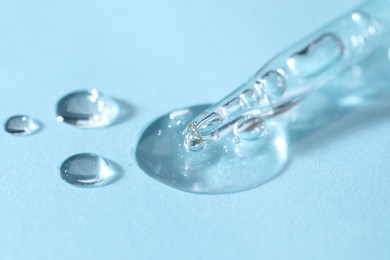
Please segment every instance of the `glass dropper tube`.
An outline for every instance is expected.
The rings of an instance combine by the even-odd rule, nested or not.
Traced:
[[[290,109],[305,99],[313,91],[323,86],[330,80],[364,59],[374,50],[386,43],[389,35],[388,30],[390,15],[390,0],[372,0],[361,5],[345,15],[305,38],[279,54],[271,60],[246,82],[220,101],[210,107],[191,120],[183,132],[184,138],[184,145],[188,151],[198,151],[204,149],[207,144],[217,141],[229,134],[234,133],[235,137],[247,140],[254,140],[262,137],[265,130],[263,122],[272,117]]]

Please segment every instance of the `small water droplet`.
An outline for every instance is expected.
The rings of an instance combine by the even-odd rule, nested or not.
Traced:
[[[262,137],[267,133],[266,126],[263,120],[259,117],[250,117],[242,120],[238,122],[234,130],[234,133],[242,139],[247,140],[254,140],[258,139]]]
[[[57,121],[67,123],[82,128],[93,128],[106,126],[112,124],[117,118],[119,114],[119,106],[116,101],[104,95],[96,89],[84,90],[71,93],[62,98],[57,104]]]
[[[60,171],[62,179],[68,183],[77,186],[101,186],[108,183],[115,174],[113,167],[108,160],[98,155],[90,153],[81,153],[72,156],[65,160],[60,167]]]
[[[11,134],[16,135],[29,135],[33,134],[37,132],[41,129],[41,123],[34,119],[28,116],[24,115],[16,115],[18,116],[13,116],[8,119],[5,124],[5,131]]]

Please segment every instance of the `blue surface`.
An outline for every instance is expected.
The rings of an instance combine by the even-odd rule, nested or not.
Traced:
[[[372,109],[348,110],[348,116],[341,110],[326,110],[339,122],[322,131],[312,126],[295,133],[295,154],[287,170],[272,182],[250,191],[227,195],[209,196],[184,193],[154,181],[139,169],[134,158],[134,149],[142,130],[154,119],[170,110],[191,105],[214,102],[237,86],[273,55],[306,34],[355,5],[353,0],[308,1],[304,0],[244,1],[194,1],[185,3],[181,1],[75,1],[54,2],[38,1],[3,1],[0,5],[0,87],[2,95],[0,118],[3,122],[11,115],[23,113],[37,118],[46,125],[43,131],[31,137],[15,137],[0,131],[1,162],[0,169],[0,259],[390,259],[390,201],[389,120],[386,102]],[[55,102],[70,91],[96,87],[105,93],[121,99],[134,109],[131,119],[111,127],[97,130],[81,130],[55,121]],[[112,160],[123,168],[123,177],[111,185],[95,189],[80,189],[62,182],[58,171],[59,163],[71,155],[80,152],[93,152]],[[319,118],[325,115],[319,110]]]

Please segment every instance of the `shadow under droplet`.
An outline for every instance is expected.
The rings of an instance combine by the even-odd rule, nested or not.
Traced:
[[[113,174],[109,180],[99,187],[103,187],[109,185],[110,185],[118,181],[122,178],[123,178],[125,172],[123,168],[117,163],[109,159],[105,159],[109,164],[112,168],[114,174]]]
[[[115,98],[112,99],[117,103],[117,104],[119,108],[119,113],[117,117],[111,126],[115,126],[116,125],[121,124],[127,121],[136,115],[137,112],[135,107],[126,101],[121,99]]]
[[[35,130],[34,134],[38,134],[45,130],[45,125],[39,120],[35,119],[35,121],[37,125],[37,130]]]

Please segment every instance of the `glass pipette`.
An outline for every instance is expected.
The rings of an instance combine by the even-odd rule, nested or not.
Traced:
[[[188,151],[198,151],[203,149],[208,143],[217,141],[229,134],[234,133],[237,139],[254,140],[262,137],[267,130],[263,122],[269,118],[288,110],[305,99],[313,91],[323,86],[330,80],[365,58],[374,50],[388,41],[388,21],[390,17],[390,0],[372,0],[359,6],[352,11],[295,44],[272,59],[251,78],[227,96],[192,119],[183,132],[184,136],[184,145]]]

